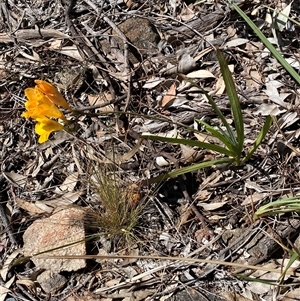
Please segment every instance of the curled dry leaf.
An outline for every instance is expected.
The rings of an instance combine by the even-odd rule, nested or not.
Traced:
[[[196,205],[201,206],[204,210],[211,211],[218,209],[222,207],[226,204],[228,203],[226,202],[220,202],[212,203],[206,204],[208,203],[201,203],[201,202]]]
[[[220,96],[224,93],[226,88],[224,80],[222,76],[218,78],[215,89],[215,94],[216,96]]]
[[[194,71],[188,74],[187,75],[188,78],[215,78],[215,77],[210,71],[206,70],[196,70],[198,71]]]

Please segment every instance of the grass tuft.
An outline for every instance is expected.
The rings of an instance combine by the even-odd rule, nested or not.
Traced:
[[[139,192],[139,188],[137,184],[125,185],[123,184],[117,172],[97,166],[93,168],[89,180],[90,187],[97,201],[87,210],[86,219],[87,226],[94,229],[98,228],[102,234],[106,235],[112,239],[125,239],[128,243],[133,229],[136,226],[139,220],[141,212],[141,196]]]

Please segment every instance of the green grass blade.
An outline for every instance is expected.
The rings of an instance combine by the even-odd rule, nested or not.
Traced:
[[[232,163],[234,159],[228,158],[224,158],[215,160],[209,161],[207,161],[195,164],[172,171],[169,172],[159,176],[151,178],[145,182],[147,182],[147,184],[159,183],[168,179],[177,177],[177,176],[185,174],[190,172],[194,172],[200,169],[209,167],[221,164],[230,164]]]
[[[228,67],[228,65],[222,53],[218,48],[217,50],[217,54],[218,60],[220,65],[223,78],[225,83],[227,94],[229,98],[230,103],[234,121],[237,135],[237,150],[239,153],[239,155],[241,155],[244,145],[244,125],[242,113],[239,99],[231,73]]]
[[[237,142],[236,137],[231,127],[227,121],[225,117],[217,105],[214,101],[212,97],[200,86],[196,83],[190,79],[186,77],[186,81],[187,81],[202,91],[208,100],[209,103],[212,107],[215,112],[221,120],[227,131],[230,138],[233,143],[233,144],[237,145]]]
[[[201,120],[197,119],[195,119],[198,123],[202,124],[209,133],[214,137],[220,140],[232,153],[236,153],[237,151],[236,147],[232,142],[228,136],[224,133],[221,132],[221,130],[219,131],[215,129],[211,126],[205,122]]]
[[[284,281],[285,276],[287,272],[292,265],[297,259],[297,261],[299,260],[299,256],[297,252],[293,251],[288,263],[287,264],[286,268],[284,270],[279,279],[280,282]]]
[[[188,145],[193,147],[197,147],[205,149],[210,150],[232,157],[235,155],[233,152],[223,147],[216,145],[199,141],[192,140],[186,139],[171,138],[159,136],[142,134],[141,138],[157,141],[167,142],[177,144],[183,144]]]
[[[252,29],[259,38],[270,51],[273,55],[278,61],[289,73],[295,80],[299,85],[300,83],[300,77],[296,71],[290,65],[284,58],[268,40],[266,37],[260,30],[244,12],[233,2],[233,1],[229,0],[228,1]]]
[[[300,196],[294,196],[296,197],[291,197],[277,200],[277,201],[272,202],[262,206],[254,213],[254,220],[256,220],[262,217],[272,215],[289,212],[299,212],[300,210]]]
[[[250,158],[256,150],[263,140],[264,139],[272,124],[273,119],[272,118],[271,116],[268,116],[264,124],[264,125],[256,139],[253,145],[249,151],[244,159],[242,160],[242,164],[249,160]]]

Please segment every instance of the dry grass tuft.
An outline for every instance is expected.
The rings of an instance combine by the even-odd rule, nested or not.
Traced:
[[[118,174],[118,172],[97,166],[98,167],[94,167],[89,178],[89,184],[96,200],[92,205],[90,203],[86,216],[87,227],[91,229],[99,229],[101,233],[106,235],[113,239],[120,239],[129,242],[133,228],[137,225],[140,217],[142,207],[141,202],[141,196],[138,190],[138,185],[132,184],[127,186],[123,184]]]

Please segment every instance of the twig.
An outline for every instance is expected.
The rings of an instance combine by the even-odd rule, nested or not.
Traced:
[[[127,38],[123,33],[108,17],[104,16],[103,18],[105,22],[107,22],[109,25],[118,35],[123,41],[124,48],[125,66],[125,71],[127,74],[128,87],[127,93],[127,97],[125,105],[124,111],[126,111],[130,101],[131,95],[131,85],[132,83],[131,72],[128,57],[128,42]]]
[[[23,285],[17,284],[16,284],[18,288],[22,291],[22,293],[26,296],[31,300],[34,301],[38,301],[38,299],[37,299],[28,293],[22,286]]]
[[[104,68],[105,66],[106,61],[100,54],[91,44],[89,40],[85,38],[83,34],[76,28],[70,18],[70,16],[72,9],[72,1],[62,0],[64,5],[65,5],[65,16],[66,22],[74,38],[74,42],[78,49],[79,53],[81,53],[85,59],[90,59],[94,57],[95,57],[100,61],[94,64],[99,69],[102,76],[109,84],[109,89],[112,99],[116,99],[115,92],[113,86],[112,81],[108,74],[106,69]],[[87,44],[85,43],[89,43],[89,47]]]
[[[93,106],[83,107],[75,108],[74,111],[80,112],[84,111],[91,110],[104,107],[109,105],[117,103],[117,102],[126,98],[127,98],[127,95],[123,95],[123,96],[118,97],[107,102]]]
[[[2,222],[3,225],[6,230],[7,233],[10,240],[13,245],[18,245],[17,241],[14,235],[11,227],[8,220],[1,200],[2,198],[0,194],[0,215]]]

